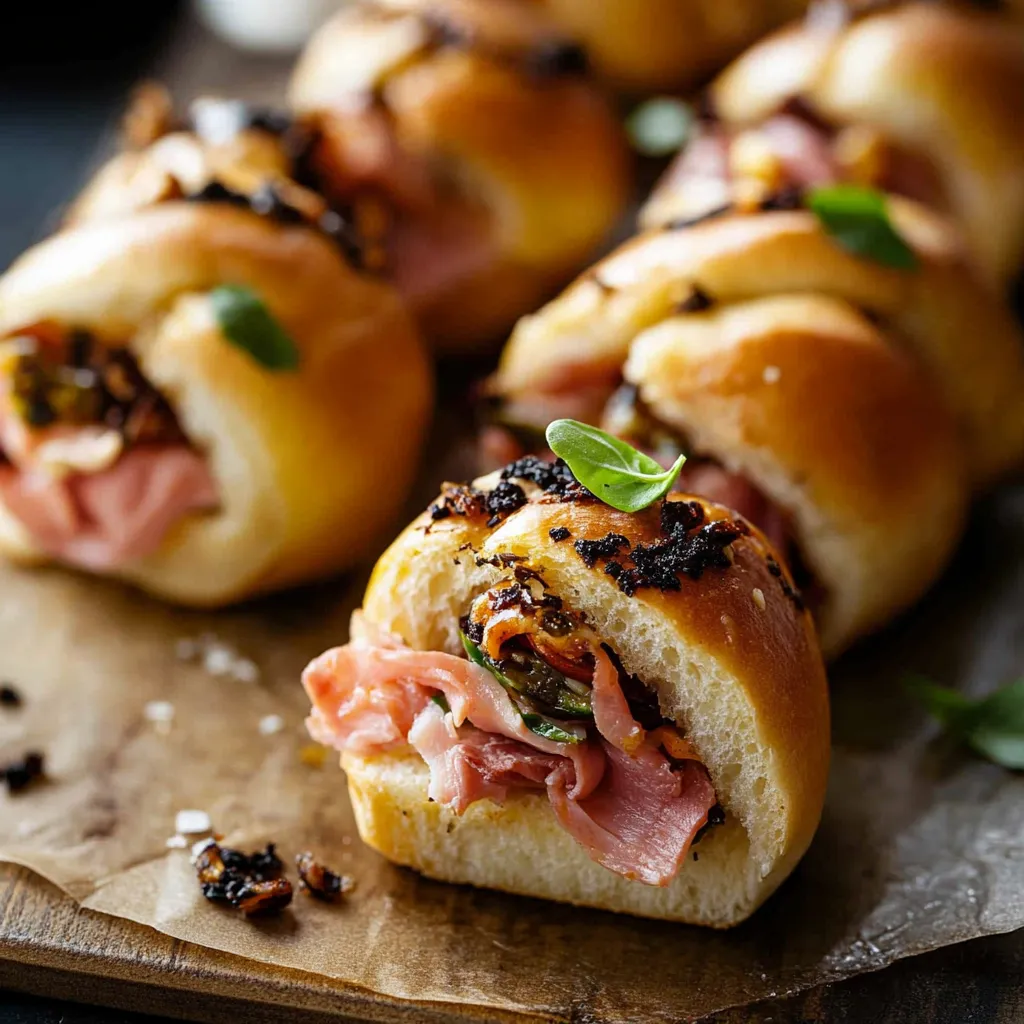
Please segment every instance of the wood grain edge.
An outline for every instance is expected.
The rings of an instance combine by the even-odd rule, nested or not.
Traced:
[[[27,869],[0,864],[0,986],[24,992],[216,1024],[228,1019],[258,1022],[301,1021],[313,1024],[359,1021],[445,1024],[492,1021],[496,1024],[530,1024],[561,1019],[460,1004],[416,1003],[390,998],[319,975],[256,962],[174,939],[146,926],[81,909],[71,898]]]

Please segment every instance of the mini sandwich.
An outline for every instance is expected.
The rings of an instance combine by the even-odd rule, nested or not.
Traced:
[[[470,486],[446,484],[438,500],[395,541],[375,570],[348,643],[312,661],[302,679],[314,707],[307,726],[318,741],[340,750],[361,837],[386,857],[434,878],[622,912],[718,927],[733,926],[753,912],[792,870],[812,839],[822,810],[829,754],[829,715],[825,675],[813,627],[788,574],[756,528],[717,505],[667,492],[672,471],[634,513],[609,506],[581,484],[566,464],[528,457]],[[607,492],[622,506],[619,480]],[[592,488],[606,490],[576,467]]]

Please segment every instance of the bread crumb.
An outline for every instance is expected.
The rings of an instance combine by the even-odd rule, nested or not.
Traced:
[[[764,367],[762,374],[762,379],[765,384],[773,384],[778,382],[781,378],[781,369],[775,365],[769,365]]]
[[[762,611],[766,609],[766,601],[765,596],[761,588],[754,587],[752,591],[752,598],[755,605]]]

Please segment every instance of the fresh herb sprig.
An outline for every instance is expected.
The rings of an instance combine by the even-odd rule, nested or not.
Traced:
[[[273,316],[261,298],[247,286],[223,285],[212,290],[209,297],[218,323],[225,338],[232,344],[246,352],[262,367],[275,372],[296,370],[299,365],[299,353],[296,343]]]
[[[922,677],[911,677],[905,681],[905,686],[946,729],[949,733],[968,745],[977,753],[1000,766],[1014,770],[1024,770],[1024,677],[980,699],[972,699],[957,691],[939,686]]]
[[[814,188],[807,193],[805,199],[806,204],[837,244],[853,254],[896,269],[911,270],[916,269],[919,261],[915,253],[897,231],[891,221],[887,197],[877,190],[855,185],[841,184]]]
[[[633,513],[648,507],[668,493],[678,477],[686,458],[682,454],[668,471],[653,459],[624,442],[599,429],[571,419],[558,419],[549,424],[546,431],[547,444],[555,454],[564,460],[577,480],[602,501],[620,511]]]

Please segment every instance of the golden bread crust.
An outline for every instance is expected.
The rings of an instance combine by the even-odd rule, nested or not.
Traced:
[[[995,281],[1003,284],[1017,273],[1024,258],[1024,142],[1020,129],[1020,98],[1024,93],[1024,38],[1007,24],[1005,16],[946,4],[907,3],[853,20],[849,25],[830,30],[809,22],[789,27],[753,47],[721,75],[710,91],[715,111],[727,124],[754,124],[797,97],[827,122],[839,125],[855,123],[873,126],[909,150],[927,157],[942,179],[950,213],[961,223],[982,269]]]
[[[379,97],[401,147],[442,167],[460,189],[481,202],[492,217],[494,258],[457,286],[433,296],[415,310],[429,336],[443,349],[470,349],[498,339],[522,313],[545,299],[601,247],[625,207],[630,191],[630,159],[619,122],[603,97],[582,76],[532,73],[513,58],[492,57],[486,31],[476,47],[433,47],[423,19],[437,6],[462,22],[468,17],[486,27],[496,18],[480,5],[420,3],[390,4],[404,12],[385,17],[378,12],[355,9],[342,12],[314,37],[297,67],[290,89],[291,104],[301,113],[341,116],[364,109],[371,95]],[[550,26],[531,9],[514,5],[515,20],[525,42],[551,34]]]
[[[484,861],[468,876],[463,855],[445,856],[445,816],[427,807],[422,777],[411,790],[382,780],[375,773],[395,763],[389,758],[345,758],[364,837],[384,853],[439,877],[657,916],[727,925],[749,914],[793,867],[813,837],[824,797],[829,743],[827,687],[810,616],[787,591],[792,580],[772,565],[770,548],[755,528],[731,543],[731,565],[680,578],[678,591],[643,587],[629,597],[604,570],[606,560],[587,565],[574,543],[620,533],[634,547],[664,539],[659,506],[629,516],[592,499],[567,501],[534,492],[527,504],[490,526],[486,508],[436,519],[427,512],[404,531],[378,563],[364,599],[364,614],[375,624],[400,636],[414,649],[459,651],[458,621],[477,595],[521,566],[539,572],[548,591],[557,595],[613,648],[627,670],[656,690],[663,714],[682,725],[707,766],[726,813],[741,825],[722,846],[730,851],[710,921],[693,902],[676,903],[671,889],[629,901],[621,885],[567,887],[561,871],[552,885],[528,888]],[[504,842],[521,831],[524,850],[540,832],[550,833],[548,809],[516,802]],[[724,508],[695,499],[709,521],[733,518]],[[507,814],[488,805],[473,813],[499,820]],[[393,810],[416,805],[406,824]],[[553,540],[552,529],[569,529],[570,540]],[[486,490],[496,481],[477,482]],[[573,855],[573,866],[587,860]],[[603,878],[588,869],[583,876]]]
[[[640,92],[689,88],[699,83],[761,34],[795,16],[807,6],[806,0],[742,0],[725,4],[718,0],[542,0],[554,19],[583,43],[598,72],[626,90]]]
[[[170,399],[189,438],[208,455],[224,506],[214,516],[191,516],[172,530],[157,554],[125,567],[117,574],[152,592],[186,604],[219,605],[268,590],[337,572],[356,563],[387,526],[411,481],[430,406],[432,380],[422,344],[398,297],[388,286],[352,269],[329,241],[305,227],[283,227],[233,208],[175,202],[68,230],[27,252],[0,281],[0,332],[6,333],[45,318],[92,331],[102,343],[129,345],[148,379]],[[222,284],[244,285],[255,291],[298,346],[301,361],[297,373],[271,373],[224,339],[213,315],[207,293]],[[26,534],[5,515],[0,543],[8,555],[39,558]]]

